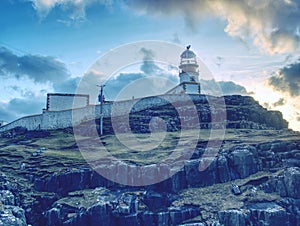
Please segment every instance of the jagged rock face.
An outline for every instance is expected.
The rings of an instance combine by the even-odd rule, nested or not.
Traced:
[[[0,201],[2,204],[3,205],[14,205],[15,203],[14,196],[11,191],[7,190],[1,190],[0,193]]]
[[[0,225],[7,226],[27,226],[26,221],[25,215],[25,211],[21,208],[14,206],[4,206],[0,211]]]
[[[185,188],[194,187],[202,187],[244,178],[262,170],[270,170],[279,169],[286,166],[287,169],[276,177],[263,178],[259,181],[251,181],[252,185],[258,186],[266,192],[276,192],[284,198],[279,202],[254,203],[237,210],[225,210],[218,213],[218,220],[221,225],[295,225],[300,224],[299,209],[299,181],[300,170],[288,161],[291,157],[289,153],[297,154],[300,147],[299,143],[290,143],[283,141],[275,141],[254,145],[240,145],[227,149],[223,149],[205,171],[199,171],[199,164],[208,160],[200,157],[205,150],[199,146],[190,160],[186,161],[185,166],[169,179],[158,184],[142,188],[146,192],[142,198],[134,194],[127,194],[126,187],[112,182],[99,175],[90,169],[86,168],[79,168],[49,177],[35,180],[35,189],[42,191],[49,191],[58,193],[68,197],[67,192],[91,188],[93,189],[100,186],[115,190],[121,189],[122,195],[113,193],[99,195],[98,201],[84,209],[56,203],[47,212],[45,221],[50,225],[98,225],[100,221],[106,225],[167,225],[180,224],[183,220],[199,215],[199,208],[190,207],[180,208],[172,206],[172,198],[161,193],[168,192],[175,193]],[[164,165],[169,169],[164,172],[172,172],[172,165]],[[121,170],[116,167],[108,166],[112,169]]]
[[[285,209],[278,205],[274,203],[258,203],[247,207],[247,209],[237,210],[230,210],[220,211],[218,215],[219,219],[221,225],[228,226],[237,225],[241,226],[252,225],[269,225],[276,226],[289,225],[293,225],[289,221],[287,215],[288,215]]]
[[[15,206],[15,198],[12,192],[8,190],[0,190],[0,225],[3,226],[27,226],[26,221],[25,215],[25,211],[22,208]]]
[[[184,188],[194,186],[206,186],[221,182],[225,182],[240,178],[244,178],[259,171],[259,162],[256,148],[248,146],[246,147],[239,147],[221,152],[217,158],[207,159],[194,159],[186,161],[184,168],[180,169],[176,174],[166,181],[148,187],[158,191],[171,192],[176,192]],[[53,192],[64,194],[68,192],[88,188],[94,188],[100,186],[111,188],[115,188],[120,187],[120,185],[112,182],[101,176],[91,169],[87,168],[83,169],[75,169],[71,171],[51,176],[47,178],[39,179],[35,179],[35,190]],[[118,174],[118,172],[123,172],[123,164],[117,164],[112,167],[112,163],[107,164],[107,168],[113,170],[111,173],[116,176],[124,177],[123,174]],[[177,170],[177,164],[172,165],[165,165],[165,173],[171,174],[172,170]],[[212,161],[208,168],[203,171],[199,171],[199,166],[204,161]],[[158,170],[159,166],[153,165],[154,169]],[[134,165],[130,165],[129,168],[134,168]],[[101,167],[105,167],[105,163],[103,163]],[[164,174],[164,176],[168,178],[168,175]],[[151,177],[151,175],[147,175],[147,177]],[[153,174],[153,178],[156,174],[156,173]]]
[[[198,158],[204,153],[204,149],[200,147],[194,153],[191,160],[186,161],[183,168],[179,169],[176,164],[166,165],[148,165],[154,168],[153,175],[150,174],[146,177],[153,177],[158,174],[155,173],[158,169],[163,170],[165,178],[169,178],[166,181],[147,187],[157,191],[172,192],[176,192],[187,187],[200,186],[206,186],[218,183],[222,183],[241,178],[245,178],[261,170],[267,170],[285,166],[300,166],[300,160],[290,163],[290,159],[289,152],[296,147],[295,144],[288,144],[285,142],[274,141],[269,143],[258,144],[257,147],[241,145],[229,149],[225,149],[220,152],[217,157]],[[44,191],[65,194],[72,191],[90,188],[95,188],[101,186],[109,188],[118,188],[120,185],[109,180],[89,168],[74,168],[64,173],[55,174],[49,177],[43,178],[36,178],[34,182],[34,186],[37,191]],[[110,173],[116,177],[121,177],[116,179],[120,181],[125,179],[123,175],[117,172],[124,172],[124,165],[122,162],[118,163],[104,162],[101,167],[110,169]],[[295,183],[299,188],[298,183],[299,179],[295,173],[289,172],[292,175],[287,183],[290,188]],[[199,165],[206,161],[211,161],[209,167],[203,171],[199,171]],[[128,165],[126,170],[130,171],[137,167],[134,165]],[[178,172],[170,178],[169,177],[175,169]],[[293,194],[299,194],[299,190],[295,190]],[[132,180],[129,174],[127,180]],[[294,150],[295,154],[300,151]],[[277,185],[272,187],[278,187]]]
[[[288,225],[300,225],[300,199],[299,201],[300,193],[299,187],[300,179],[300,168],[294,167],[290,167],[292,168],[287,168],[284,172],[277,176],[272,177],[271,179],[261,185],[260,184],[260,188],[269,193],[276,192],[282,197],[284,198],[276,203],[274,202],[267,202],[255,203],[245,206],[245,208],[237,210],[237,209],[221,211],[218,214],[219,221],[222,225],[226,226],[237,225],[269,225],[275,226]]]
[[[275,192],[279,193],[282,197],[292,197],[290,198],[300,199],[300,168],[296,167],[292,167],[287,169],[281,175],[274,177],[271,178],[267,183],[263,185],[264,190],[267,192]]]
[[[48,151],[34,158],[31,154],[25,169],[21,170],[18,163],[15,176],[24,175],[20,181],[11,177],[0,175],[0,200],[4,205],[5,212],[0,212],[0,220],[5,221],[5,225],[12,225],[11,221],[16,221],[21,226],[23,221],[22,211],[26,215],[27,223],[34,226],[57,225],[115,225],[216,225],[278,225],[282,224],[290,226],[300,225],[300,199],[299,192],[300,142],[298,138],[293,141],[283,141],[275,140],[271,142],[243,144],[225,146],[225,139],[221,150],[215,158],[210,156],[203,157],[206,145],[203,140],[199,143],[190,160],[185,160],[184,167],[180,168],[176,164],[164,163],[158,166],[154,164],[148,165],[149,171],[146,180],[156,177],[158,171],[163,171],[165,179],[172,175],[172,177],[160,183],[144,187],[131,187],[111,182],[95,172],[86,165],[81,167],[78,165],[65,167],[53,174],[33,174],[28,178],[30,160],[40,164],[37,158],[45,159]],[[263,172],[263,177],[248,181],[246,185],[238,184],[242,194],[229,192],[234,197],[245,197],[244,204],[238,207],[215,208],[215,212],[210,215],[203,213],[203,206],[189,202],[179,205],[182,200],[181,192],[197,189],[206,189],[207,186],[216,187],[248,180],[249,176],[255,176]],[[113,165],[103,162],[102,167],[108,167],[116,178],[120,179],[122,170],[131,171],[124,163]],[[270,194],[276,193],[279,198],[265,199],[254,199],[255,192],[250,191],[247,186],[251,186],[260,191]],[[97,195],[95,200],[85,205],[79,203],[92,199],[83,193],[87,191],[97,193],[100,187],[105,187],[107,191]],[[203,171],[199,171],[199,166],[207,162],[211,162],[208,168]],[[3,152],[3,161],[8,159],[7,152]],[[26,183],[27,177],[29,186],[22,188],[22,183]],[[131,179],[129,175],[121,179],[125,181]],[[12,211],[15,207],[21,211]],[[195,223],[183,223],[187,220]],[[268,132],[263,130],[259,135]],[[137,168],[133,163],[130,167]],[[27,193],[33,194],[26,198]],[[69,151],[69,149],[63,149],[60,151]],[[12,153],[15,159],[17,153]],[[71,204],[68,200],[75,200]],[[72,147],[76,148],[73,142]],[[247,192],[247,196],[242,196]],[[249,137],[253,134],[249,133]]]
[[[219,122],[221,127],[243,129],[266,129],[270,128],[277,129],[283,129],[288,128],[288,122],[284,120],[281,113],[277,111],[269,111],[261,106],[252,97],[236,95],[230,96],[225,96],[224,99],[215,97],[205,97],[203,94],[204,97],[192,100],[199,115],[189,114],[189,107],[194,107],[187,103],[180,103],[177,110],[172,104],[168,104],[161,106],[155,106],[139,112],[132,111],[129,116],[129,122],[130,128],[133,133],[150,133],[151,131],[150,121],[155,117],[159,117],[165,123],[158,123],[157,128],[155,129],[162,130],[166,129],[169,132],[182,130],[181,123],[178,111],[183,109],[189,117],[184,119],[185,125],[191,124],[193,126],[200,121],[199,128],[204,129],[208,129],[212,128],[212,118],[215,128]],[[129,132],[124,117],[119,116],[112,119],[118,124],[118,132]],[[113,130],[111,122],[112,118],[104,118],[104,134],[113,134]],[[90,134],[90,123],[84,123],[79,127],[83,134]],[[133,110],[136,105],[143,105],[143,98],[133,106]],[[96,125],[99,125],[99,120],[96,120]],[[222,121],[217,122],[218,118]],[[209,98],[213,100],[208,101]]]
[[[102,225],[113,226],[118,225],[122,226],[129,225],[137,225],[141,226],[156,225],[176,225],[187,219],[192,218],[199,215],[200,209],[197,207],[176,207],[170,206],[171,202],[162,195],[158,193],[154,193],[148,194],[143,191],[135,190],[137,191],[131,192],[127,191],[113,192],[108,191],[103,188],[98,188],[88,193],[92,204],[86,208],[84,207],[79,208],[70,201],[72,197],[69,200],[69,204],[64,206],[58,203],[55,203],[54,207],[46,212],[47,222],[47,226],[68,225]],[[93,199],[90,194],[96,194],[95,202],[92,201]],[[74,217],[70,217],[70,212],[74,213]]]

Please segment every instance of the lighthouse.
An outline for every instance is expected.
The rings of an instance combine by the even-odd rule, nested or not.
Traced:
[[[192,45],[188,45],[185,51],[180,55],[179,74],[179,81],[180,79],[179,85],[178,85],[166,93],[171,94],[178,94],[182,93],[189,94],[200,94],[199,71],[199,67],[196,54],[194,52],[190,50],[191,46]]]

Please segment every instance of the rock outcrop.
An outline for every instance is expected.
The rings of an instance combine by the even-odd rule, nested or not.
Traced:
[[[63,198],[55,202],[51,208],[47,210],[45,222],[49,225],[96,225],[100,222],[111,225],[176,225],[197,216],[201,216],[201,206],[173,206],[172,202],[179,198],[176,194],[183,189],[211,186],[215,184],[228,182],[246,178],[260,171],[279,172],[274,176],[266,176],[255,180],[251,180],[240,187],[241,193],[250,190],[250,195],[255,196],[256,192],[277,193],[282,197],[277,200],[262,200],[258,202],[251,202],[245,201],[244,207],[237,209],[227,209],[219,211],[215,220],[215,224],[226,225],[300,225],[299,212],[299,187],[300,168],[294,166],[298,164],[294,156],[300,152],[300,142],[274,141],[255,145],[239,145],[221,151],[212,161],[206,170],[199,172],[199,167],[206,159],[201,158],[204,149],[200,147],[194,152],[192,159],[185,162],[185,166],[174,175],[165,181],[157,184],[140,188],[131,188],[131,191],[125,186],[110,181],[88,168],[74,168],[62,173],[43,178],[37,178],[34,183],[36,190],[45,192],[54,192],[70,200],[74,199],[78,202],[70,203]],[[90,193],[96,194],[95,200],[85,206],[81,205],[82,200],[91,199],[89,195],[85,192],[88,188]],[[114,167],[108,166],[112,169],[116,168],[115,177],[120,170],[118,165]],[[194,223],[196,226],[206,222],[202,220]],[[169,165],[169,170],[164,172],[171,172],[173,165]],[[280,170],[287,166],[285,171]],[[290,158],[295,160],[291,163]],[[194,225],[190,223],[185,225]]]
[[[27,226],[25,214],[25,211],[21,208],[15,205],[16,204],[14,195],[11,191],[7,190],[0,190],[0,225],[7,226]],[[7,182],[5,176],[6,175],[1,175],[0,178],[1,183],[6,182]]]
[[[241,209],[235,209],[220,211],[218,214],[220,224],[225,226],[238,225],[244,226],[249,225],[270,225],[274,226],[289,225],[300,225],[300,193],[299,189],[300,177],[300,168],[296,167],[292,167],[286,169],[278,175],[271,177],[267,182],[260,185],[259,188],[263,190],[268,193],[276,192],[283,198],[278,200],[275,202],[264,202],[254,203],[246,205]]]
[[[209,157],[203,158],[201,157],[205,150],[204,148],[198,147],[193,154],[192,159],[184,162],[184,167],[178,170],[177,164],[166,165],[168,164],[159,165],[153,164],[153,175],[150,174],[146,176],[150,178],[158,175],[157,171],[163,167],[164,169],[164,177],[169,178],[165,181],[149,187],[154,190],[168,192],[177,192],[182,189],[195,186],[206,186],[218,183],[222,183],[238,179],[245,178],[261,170],[275,170],[284,167],[296,166],[300,167],[300,160],[291,157],[291,153],[296,154],[300,153],[300,147],[298,143],[288,143],[284,141],[274,141],[267,143],[263,143],[255,145],[240,145],[227,149],[222,149],[216,157]],[[66,171],[55,174],[48,177],[36,178],[34,182],[34,186],[37,191],[42,191],[59,193],[64,194],[73,191],[91,188],[92,189],[97,187],[118,188],[122,186],[107,179],[90,168],[72,167]],[[104,168],[107,167],[107,171],[116,177],[120,176],[117,181],[124,181],[122,170],[124,170],[124,165],[121,161],[116,163],[108,162],[103,162],[100,167]],[[199,166],[208,160],[210,163],[207,169],[203,171],[199,171]],[[126,166],[128,171],[136,166],[132,164]],[[177,173],[171,177],[170,176],[173,170],[177,170]],[[290,183],[297,183],[297,177]],[[129,174],[127,180],[132,180]]]
[[[261,130],[264,129],[275,129],[279,130],[288,128],[288,122],[283,119],[281,112],[277,111],[270,111],[263,107],[251,97],[238,95],[219,97],[215,97],[202,95],[200,96],[191,96],[194,106],[190,106],[190,103],[180,102],[176,103],[176,108],[171,104],[166,103],[166,105],[149,107],[145,110],[137,111],[132,110],[129,115],[129,120],[130,130],[134,133],[150,133],[152,128],[150,127],[156,127],[156,130],[179,131],[181,128],[182,124],[181,120],[183,120],[186,127],[191,124],[194,129],[195,127],[195,123],[199,124],[199,128],[203,129],[218,128],[251,129]],[[112,119],[118,126],[118,132],[130,132],[123,116],[117,116],[112,118],[104,118],[104,134],[113,134]],[[91,125],[94,126],[94,121],[92,122],[84,122],[76,128],[83,134],[88,135],[91,133]],[[143,106],[146,100],[142,99],[131,108],[134,109],[140,109],[139,105]],[[184,112],[185,117],[184,120],[180,118],[178,111]],[[155,117],[161,118],[157,122],[152,120]],[[99,125],[99,119],[96,120],[96,125]],[[194,110],[199,114],[194,114]]]
[[[104,175],[100,175],[78,157],[79,149],[74,139],[63,148],[50,146],[50,150],[38,148],[40,139],[45,138],[52,140],[52,131],[27,131],[19,127],[2,134],[2,139],[7,139],[0,146],[4,151],[0,153],[4,171],[7,175],[0,175],[0,225],[6,226],[11,225],[53,226],[102,225],[114,226],[133,225],[141,226],[160,225],[183,225],[187,226],[222,225],[300,225],[300,141],[295,134],[290,139],[292,132],[286,130],[287,123],[279,112],[267,111],[250,97],[234,96],[224,97],[226,107],[218,107],[220,99],[212,97],[211,101],[217,104],[212,106],[208,99],[203,97],[193,100],[198,112],[199,128],[225,127],[234,129],[228,138],[223,141],[220,150],[213,147],[207,148],[207,141],[200,140],[190,159],[178,157],[175,162],[165,162],[147,165],[148,173],[139,171],[138,164],[131,161],[127,164],[121,161],[113,163],[107,159],[97,162],[98,167],[107,172],[117,181],[125,182],[120,184],[107,179]],[[179,131],[181,127],[179,117],[173,105],[167,104],[159,107],[153,107],[143,111],[130,113],[130,125],[133,133],[149,133],[154,125],[159,129],[160,121],[150,123],[151,119],[157,116],[164,120],[167,131]],[[163,179],[161,183],[138,187],[125,186],[126,182],[136,180],[130,172],[138,172],[144,180]],[[105,134],[113,134],[110,119],[105,118],[104,123]],[[78,127],[86,137],[89,133],[89,122]],[[214,189],[219,186],[220,194],[212,193],[205,197],[206,188]],[[222,118],[223,113],[227,115],[225,122],[212,122],[212,116]],[[205,200],[197,203],[197,193],[200,189]],[[63,162],[60,157],[55,156],[60,150],[68,160]],[[185,119],[189,126],[196,120],[192,116]],[[245,131],[242,140],[238,129],[255,129]],[[259,136],[254,142],[250,142],[252,136]],[[6,145],[13,143],[14,147],[8,150]],[[122,133],[122,117],[120,117],[120,129]],[[59,145],[65,141],[59,137]],[[222,187],[231,188],[223,192]],[[186,198],[190,192],[193,198]],[[20,149],[27,153],[22,155]],[[73,133],[68,130],[64,134]],[[222,200],[229,201],[225,205]],[[256,134],[257,129],[262,132]],[[280,136],[282,140],[275,140]],[[218,200],[210,196],[217,196]],[[268,136],[268,141],[263,140]],[[183,102],[180,106],[185,107]]]
[[[170,201],[171,197],[166,198],[164,195],[158,193],[154,194],[148,194],[148,192],[141,190],[135,190],[134,192],[124,191],[111,192],[103,188],[96,188],[98,189],[79,192],[76,193],[76,197],[71,197],[67,200],[63,201],[61,200],[57,201],[51,209],[46,212],[47,221],[47,225],[52,226],[66,225],[70,226],[77,225],[102,225],[113,226],[118,225],[122,226],[129,225],[176,225],[188,219],[198,216],[201,213],[199,207],[188,206],[180,207],[170,206]],[[84,202],[88,197],[90,205],[85,206]]]

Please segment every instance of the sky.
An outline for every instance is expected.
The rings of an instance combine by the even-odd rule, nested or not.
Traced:
[[[262,105],[268,109],[281,111],[292,129],[300,131],[300,0],[191,0],[187,1],[157,0],[148,1],[144,0],[2,0],[0,4],[0,90],[0,120],[11,121],[23,116],[33,114],[40,114],[45,106],[47,93],[57,92],[62,93],[74,93],[83,76],[90,77],[96,84],[99,74],[91,70],[92,65],[112,50],[130,43],[154,40],[172,43],[183,48],[191,43],[192,49],[211,73],[212,78],[200,73],[200,78],[203,86],[208,86],[211,78],[220,85],[224,94],[234,94],[251,95]],[[177,69],[153,61],[155,58],[152,50],[140,47],[142,61],[138,64],[121,69],[113,76],[105,90],[107,98],[113,99],[120,89],[136,79],[143,78],[153,74],[166,77],[173,84],[178,83]]]

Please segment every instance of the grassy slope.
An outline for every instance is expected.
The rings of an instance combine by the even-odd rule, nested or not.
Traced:
[[[65,170],[69,168],[87,165],[77,147],[75,139],[73,134],[65,130],[58,130],[56,131],[51,131],[50,136],[43,138],[37,138],[27,139],[23,136],[18,136],[14,138],[0,138],[0,168],[5,174],[14,179],[16,183],[31,188],[33,187],[25,178],[27,174],[39,176],[45,176]],[[231,182],[211,186],[202,188],[192,188],[186,189],[180,192],[180,200],[175,201],[174,205],[198,205],[202,208],[200,220],[211,219],[214,214],[223,209],[238,208],[250,202],[259,201],[269,201],[279,199],[278,195],[274,194],[267,194],[263,192],[252,192],[245,184],[249,181],[272,175],[268,172],[260,172],[246,179],[234,181],[239,185],[244,185],[242,189],[248,190],[238,197],[231,194]],[[101,139],[110,153],[116,157],[125,161],[134,162],[141,165],[155,163],[168,156],[172,153],[173,148],[177,145],[180,133],[176,132],[166,134],[164,141],[153,150],[145,150],[145,147],[153,145],[147,134],[138,134],[139,139],[144,139],[142,146],[137,146],[135,150],[126,147],[119,142],[116,136],[111,135],[105,136]],[[224,138],[223,148],[227,148],[239,144],[256,144],[275,140],[284,140],[286,141],[299,140],[299,133],[289,131],[263,130],[239,130],[227,129]],[[91,205],[80,201],[88,199],[92,202],[95,197],[92,190],[86,190],[82,191],[78,191],[79,196],[75,195],[74,197],[67,200],[61,200],[70,204],[79,202],[84,206]],[[85,137],[78,137],[89,149],[91,160],[103,155],[103,147],[96,146],[90,144],[93,138]],[[183,144],[188,144],[197,131],[189,131],[182,135]],[[210,137],[210,130],[201,130],[200,135],[200,141],[207,141]],[[34,202],[33,197],[39,193],[31,194],[25,192],[26,200]],[[38,156],[31,155],[41,148],[45,148],[42,154]],[[19,170],[22,163],[26,164],[26,170]],[[221,139],[218,135],[212,139]],[[156,134],[161,137],[164,134]]]
[[[14,138],[0,138],[0,163],[1,171],[11,174],[24,174],[29,169],[39,175],[50,174],[71,167],[75,167],[81,165],[87,165],[82,156],[76,144],[76,142],[72,133],[67,133],[62,130],[57,131],[51,131],[51,136],[44,138],[35,138],[27,140],[22,135]],[[158,162],[170,155],[177,144],[180,134],[183,145],[178,148],[179,151],[184,150],[185,146],[189,144],[192,139],[196,139],[195,135],[198,131],[189,131],[183,134],[176,132],[168,133],[162,143],[155,144],[155,139],[149,139],[149,135],[145,134],[141,134],[137,135],[141,141],[141,144],[129,148],[120,143],[117,137],[112,135],[104,136],[101,140],[106,146],[96,145],[93,138],[83,137],[77,138],[83,141],[83,147],[88,148],[88,158],[95,159],[102,157],[108,156],[108,153],[119,159],[129,162],[134,162],[141,165],[145,165]],[[239,144],[254,144],[276,140],[299,140],[299,134],[287,131],[263,130],[239,130],[227,129],[224,137],[223,148],[227,148]],[[210,137],[210,130],[201,130],[199,141],[205,142],[209,139],[220,139],[220,136]],[[39,156],[32,156],[33,153],[41,148],[47,149]],[[26,163],[26,168],[25,172],[20,170],[21,163]],[[158,134],[159,137],[164,135]],[[125,134],[120,136],[127,136]]]

